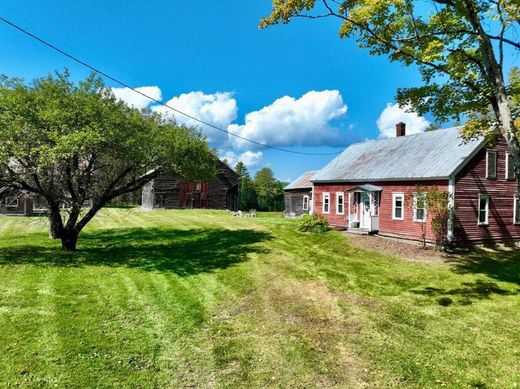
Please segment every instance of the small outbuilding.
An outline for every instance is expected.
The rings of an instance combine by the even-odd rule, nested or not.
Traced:
[[[160,209],[225,209],[234,211],[238,210],[240,176],[225,163],[217,159],[216,161],[217,175],[216,179],[211,181],[200,181],[196,182],[184,180],[181,176],[173,174],[159,176],[145,185],[142,192],[142,208],[147,210]]]
[[[284,188],[285,209],[284,213],[286,217],[299,217],[304,214],[312,212],[312,205],[313,203],[312,198],[313,192],[311,179],[317,173],[313,171],[304,173],[304,174]]]
[[[33,196],[26,191],[18,190],[8,187],[4,187],[0,189],[0,214],[9,215],[31,215],[33,212]]]

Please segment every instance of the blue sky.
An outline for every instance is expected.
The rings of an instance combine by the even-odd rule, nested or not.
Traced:
[[[367,52],[356,47],[355,42],[338,38],[338,20],[297,20],[287,25],[261,30],[257,27],[261,17],[269,13],[271,0],[171,1],[151,0],[147,2],[127,0],[111,1],[68,2],[49,0],[44,2],[4,0],[0,8],[0,14],[76,56],[135,87],[151,86],[146,91],[177,107],[216,123],[242,135],[290,149],[314,153],[340,152],[346,144],[370,138],[377,138],[385,128],[387,133],[398,119],[403,117],[413,132],[423,130],[429,118],[423,119],[413,115],[405,116],[394,104],[396,88],[419,85],[420,79],[417,70],[390,63],[385,57],[370,57]],[[0,24],[0,73],[29,79],[66,67],[70,69],[74,78],[80,79],[89,74],[87,70],[5,25]],[[231,160],[241,158],[249,164],[252,173],[264,166],[270,166],[280,180],[294,179],[306,170],[320,169],[332,156],[304,156],[257,148],[227,139],[207,130],[213,145]],[[120,97],[137,106],[145,104],[127,91],[115,90]]]

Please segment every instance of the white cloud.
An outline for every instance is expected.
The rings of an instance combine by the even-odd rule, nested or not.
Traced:
[[[151,105],[153,101],[146,97],[137,93],[129,88],[111,88],[113,93],[116,98],[123,101],[128,105],[135,108],[142,109],[147,107]],[[162,97],[161,89],[156,86],[144,86],[142,87],[135,88],[136,90],[153,98],[156,100],[161,101]]]
[[[255,167],[261,164],[263,160],[263,152],[259,151],[257,152],[247,151],[239,155],[232,151],[228,151],[221,157],[228,161],[229,165],[234,168],[237,162],[240,161],[244,163],[248,168]]]
[[[379,130],[379,138],[388,138],[397,136],[396,135],[395,123],[402,122],[406,123],[406,134],[408,135],[423,132],[430,124],[430,122],[416,113],[409,111],[409,107],[400,108],[398,104],[394,104],[388,103],[384,110],[381,113],[376,123]]]
[[[193,91],[195,92],[184,93],[169,100],[166,104],[185,113],[221,128],[225,129],[237,118],[237,104],[231,92],[218,92],[214,94],[206,94],[200,91]],[[161,113],[167,117],[174,118],[180,123],[200,128],[207,137],[210,143],[215,146],[221,146],[227,143],[227,134],[210,127],[201,124],[183,115],[178,114],[163,106],[155,105],[152,109],[157,112]]]
[[[252,167],[257,166],[262,162],[263,158],[263,154],[261,151],[255,152],[249,151],[245,151],[247,152],[242,153],[239,159],[248,167]]]
[[[276,100],[272,104],[261,109],[247,114],[243,125],[231,124],[228,128],[229,132],[263,143],[279,146],[291,146],[295,145],[314,146],[338,146],[346,143],[344,138],[338,129],[332,127],[331,122],[345,115],[347,108],[338,90],[325,90],[323,91],[312,91],[308,92],[298,99],[289,96],[285,96]],[[242,148],[251,148],[255,146],[251,143],[230,135],[229,140],[232,145]]]

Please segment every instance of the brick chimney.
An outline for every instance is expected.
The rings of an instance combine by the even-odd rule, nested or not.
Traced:
[[[403,122],[398,122],[396,125],[396,137],[406,136],[406,124]]]

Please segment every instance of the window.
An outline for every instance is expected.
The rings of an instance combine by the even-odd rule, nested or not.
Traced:
[[[514,211],[513,220],[513,224],[518,225],[516,224],[520,224],[520,195],[516,194],[514,198],[514,205],[513,209]]]
[[[486,178],[491,179],[496,179],[497,174],[497,156],[496,151],[492,150],[487,150],[486,159]]]
[[[413,220],[417,222],[425,222],[426,220],[426,193],[422,192],[424,193],[414,193],[413,202],[414,200],[413,209]]]
[[[5,200],[5,204],[7,208],[17,208],[19,204],[19,202],[18,198],[14,197],[6,197]]]
[[[397,220],[404,220],[404,194],[402,193],[393,193],[393,202],[392,219]]]
[[[309,209],[309,196],[305,195],[303,197],[303,210],[306,211]]]
[[[344,193],[340,192],[337,192],[336,195],[336,213],[339,215],[343,215],[344,213]]]
[[[478,218],[478,224],[481,225],[487,225],[488,223],[489,200],[489,196],[485,195],[479,195],[479,199]]]
[[[508,180],[513,180],[515,179],[514,166],[512,160],[512,158],[509,153],[506,153],[506,177],[504,177]]]
[[[330,205],[330,194],[328,193],[323,193],[323,212],[324,214],[328,214],[329,213]]]

